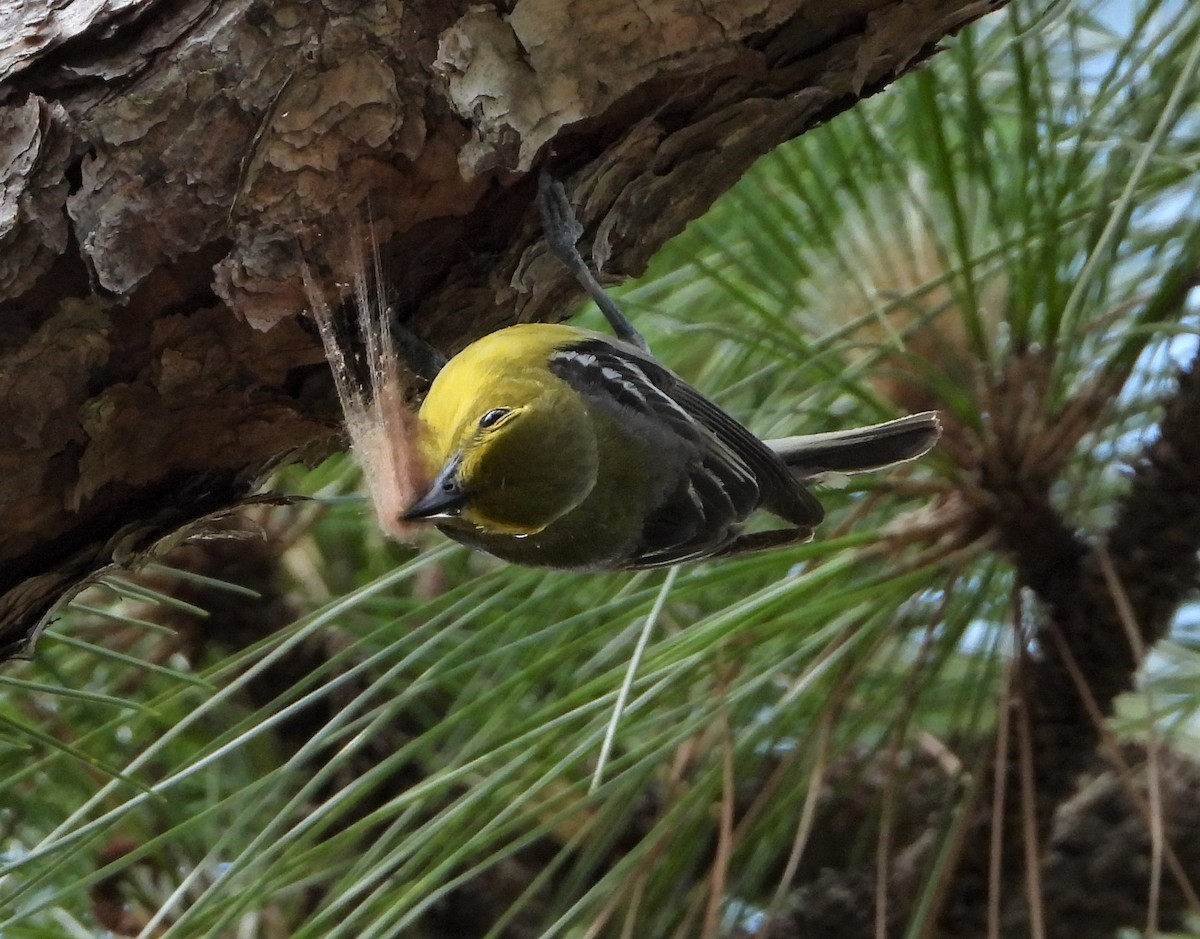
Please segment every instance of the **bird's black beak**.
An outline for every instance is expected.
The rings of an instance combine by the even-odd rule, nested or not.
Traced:
[[[402,521],[430,520],[457,516],[467,501],[467,495],[459,479],[460,460],[456,457],[446,463],[427,492],[414,503],[402,516]]]

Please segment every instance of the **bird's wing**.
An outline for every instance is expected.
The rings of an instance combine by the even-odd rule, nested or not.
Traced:
[[[822,506],[775,452],[721,408],[673,374],[666,372],[674,382],[670,395],[738,456],[752,471],[761,492],[760,504],[781,518],[798,526],[811,527],[819,523],[825,515]]]
[[[639,418],[688,447],[694,456],[673,486],[669,486],[661,506],[648,517],[639,548],[631,563],[638,567],[659,566],[703,557],[724,546],[736,533],[736,526],[760,504],[798,526],[813,526],[822,516],[820,505],[789,472],[780,459],[739,423],[652,358],[626,343],[595,335],[554,353],[549,367],[583,395],[627,423]]]
[[[613,358],[634,367],[661,393],[686,414],[690,421],[700,424],[721,446],[732,452],[753,475],[760,492],[759,504],[784,519],[799,526],[815,526],[825,516],[822,506],[792,472],[781,457],[727,412],[681,379],[658,361],[632,345],[597,334],[590,342],[609,350]]]

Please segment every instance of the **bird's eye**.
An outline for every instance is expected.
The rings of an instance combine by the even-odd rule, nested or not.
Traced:
[[[489,411],[482,416],[479,422],[479,427],[484,429],[489,428],[495,425],[504,417],[509,414],[511,409],[507,408],[497,408]]]

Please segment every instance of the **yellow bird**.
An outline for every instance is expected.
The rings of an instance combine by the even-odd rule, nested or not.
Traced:
[[[562,185],[544,173],[539,196],[549,246],[596,301],[616,334],[614,338],[564,325],[528,324],[505,328],[471,344],[439,369],[418,414],[426,429],[420,448],[432,483],[395,521],[433,520],[447,536],[514,563],[554,568],[597,570],[653,567],[808,541],[824,512],[804,482],[824,473],[844,474],[879,469],[917,457],[931,448],[942,432],[934,411],[846,431],[763,441],[656,360],[634,327],[595,280],[575,248],[580,232]],[[759,508],[781,519],[786,527],[746,534],[742,524]]]

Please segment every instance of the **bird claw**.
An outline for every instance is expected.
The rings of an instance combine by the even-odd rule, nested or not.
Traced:
[[[577,219],[562,182],[551,174],[548,169],[544,168],[539,175],[538,204],[543,224],[545,240],[556,257],[572,270],[578,258],[576,245],[584,230],[582,225]]]

